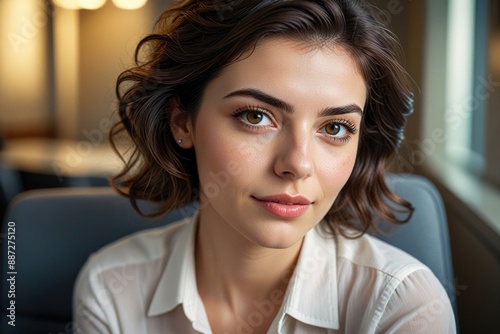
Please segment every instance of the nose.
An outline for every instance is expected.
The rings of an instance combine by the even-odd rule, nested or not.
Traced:
[[[297,180],[306,179],[313,174],[314,164],[311,149],[311,143],[312,139],[305,133],[289,134],[284,134],[278,144],[276,158],[274,165],[274,170],[275,174],[282,178],[286,178],[292,180]]]

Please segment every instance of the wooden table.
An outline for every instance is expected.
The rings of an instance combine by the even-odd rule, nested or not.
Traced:
[[[40,138],[25,139],[7,140],[2,151],[0,151],[0,164],[22,171],[50,175],[54,175],[59,178],[72,177],[83,177],[102,176],[107,177],[115,174],[119,171],[123,164],[116,154],[107,143],[95,143],[84,140],[79,141],[71,140],[60,140]]]

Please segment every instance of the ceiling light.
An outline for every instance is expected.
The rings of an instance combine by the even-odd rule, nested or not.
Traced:
[[[147,2],[147,0],[112,0],[116,7],[123,9],[129,10],[138,9],[144,6]]]
[[[77,2],[80,8],[85,9],[94,10],[99,8],[103,6],[106,2],[106,0],[77,0]]]
[[[53,0],[53,3],[59,7],[66,9],[72,9],[70,10],[79,9],[80,7],[78,4],[78,0]]]

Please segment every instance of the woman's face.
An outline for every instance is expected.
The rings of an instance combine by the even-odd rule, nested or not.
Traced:
[[[300,241],[307,231],[322,220],[351,174],[356,158],[362,114],[366,98],[367,88],[354,60],[341,46],[318,48],[292,40],[271,38],[261,42],[250,56],[225,68],[219,76],[207,85],[194,126],[190,126],[190,139],[195,149],[200,180],[201,198],[200,219],[225,234],[230,233],[261,246],[271,248],[287,248]]]

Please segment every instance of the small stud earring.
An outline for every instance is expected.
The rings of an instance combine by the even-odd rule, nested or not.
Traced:
[[[179,138],[177,141],[178,144],[181,145],[182,145],[184,141],[183,140],[182,138]]]

